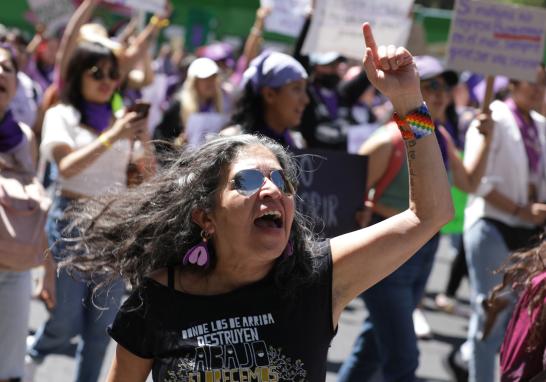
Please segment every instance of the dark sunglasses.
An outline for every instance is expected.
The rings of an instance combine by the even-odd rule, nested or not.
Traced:
[[[263,185],[265,183],[266,177],[270,179],[277,188],[287,195],[294,195],[294,189],[291,183],[286,178],[282,170],[272,170],[268,177],[258,170],[256,169],[245,169],[245,170],[238,171],[230,182],[232,188],[238,191],[242,195],[249,197],[255,194]]]
[[[106,76],[105,72],[100,68],[96,66],[94,66],[89,69],[91,76],[94,80],[99,81],[103,80]],[[120,79],[120,75],[119,71],[115,68],[111,68],[108,72],[107,75],[111,81],[116,81]]]
[[[450,90],[450,87],[446,84],[434,79],[426,81],[423,82],[423,87],[431,91],[444,91],[446,92]]]

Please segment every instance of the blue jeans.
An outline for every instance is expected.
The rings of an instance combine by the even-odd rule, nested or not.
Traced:
[[[481,303],[488,295],[494,286],[502,282],[502,274],[494,272],[500,268],[510,253],[500,233],[492,223],[484,220],[479,220],[464,232],[464,242],[469,274],[472,314],[470,320],[468,332],[468,340],[472,347],[472,355],[469,365],[469,382],[493,382],[495,373],[495,358],[503,339],[505,330],[509,321],[513,309],[512,305],[498,315],[496,323],[487,339],[483,341],[480,339],[485,319],[485,315]]]
[[[345,361],[338,374],[338,382],[369,381],[378,376],[385,381],[414,381],[418,365],[419,351],[417,345],[417,340],[414,330],[412,314],[423,296],[426,284],[431,271],[435,255],[439,242],[438,233],[430,240],[411,258],[393,273],[366,291],[361,295],[368,309],[369,315],[364,322],[353,346],[352,353]]]
[[[62,268],[56,278],[56,305],[50,313],[50,317],[37,331],[34,344],[28,349],[28,353],[35,361],[40,362],[49,354],[68,354],[73,347],[70,340],[77,335],[81,336],[76,351],[76,382],[97,382],[100,373],[109,338],[106,332],[107,326],[112,323],[119,307],[123,291],[123,284],[120,280],[107,290],[99,290],[93,297],[93,289],[96,284],[83,281],[68,275]],[[63,213],[70,203],[69,199],[56,197],[51,208],[46,226],[49,244],[52,249],[52,254],[57,261],[68,255],[77,255],[69,250],[63,242],[56,242],[61,238],[61,234],[70,222],[63,217]],[[67,235],[72,237],[78,233],[72,231]]]

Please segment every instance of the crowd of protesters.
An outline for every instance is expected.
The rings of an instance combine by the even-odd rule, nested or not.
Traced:
[[[35,292],[48,308],[49,316],[33,336],[27,336],[31,290],[30,267],[0,253],[0,306],[11,308],[0,316],[0,349],[14,349],[0,360],[0,381],[32,381],[35,370],[49,354],[74,354],[77,366],[74,381],[97,382],[110,338],[107,331],[120,307],[124,290],[145,275],[136,275],[135,270],[155,271],[163,264],[120,266],[118,277],[108,279],[110,287],[102,289],[106,276],[99,271],[89,279],[58,265],[89,250],[100,251],[97,247],[68,245],[85,239],[87,228],[75,223],[78,217],[66,211],[109,193],[130,189],[136,193],[142,183],[171,168],[174,154],[201,147],[215,136],[226,137],[226,142],[243,134],[265,136],[286,149],[327,149],[347,153],[352,130],[372,123],[379,127],[359,145],[358,155],[368,155],[367,190],[355,219],[362,228],[388,220],[408,209],[411,172],[404,158],[406,152],[392,103],[378,88],[361,62],[349,59],[336,52],[300,54],[312,16],[311,12],[292,53],[262,50],[262,34],[268,9],[257,9],[255,22],[239,52],[227,42],[214,42],[189,53],[180,45],[166,43],[157,48],[159,32],[168,25],[171,8],[152,16],[139,33],[133,20],[114,36],[102,24],[93,22],[99,0],[84,0],[63,29],[39,30],[30,38],[20,30],[0,27],[0,177],[13,168],[41,181],[52,201],[45,227],[49,249],[41,260],[44,271]],[[485,80],[477,74],[448,71],[437,57],[412,57],[420,80],[420,92],[430,111],[443,164],[452,187],[468,194],[468,200],[455,211],[464,221],[453,241],[457,253],[446,291],[436,297],[437,308],[453,314],[456,310],[455,292],[462,276],[468,275],[471,295],[471,313],[467,341],[458,351],[470,382],[492,382],[498,372],[494,359],[509,328],[501,359],[502,381],[526,381],[546,369],[546,315],[544,291],[544,234],[546,219],[546,73],[543,66],[536,69],[536,82],[497,79],[493,87],[496,100],[484,106]],[[441,236],[437,230],[408,261],[382,280],[375,280],[361,295],[369,313],[339,374],[339,381],[415,381],[419,361],[417,315]],[[238,145],[264,145],[274,152],[276,146],[242,137]],[[113,267],[109,261],[91,256],[98,267]],[[502,273],[495,273],[510,259],[510,266],[503,283]],[[124,332],[119,323],[110,332],[114,338]],[[278,187],[287,186],[274,180],[271,173],[271,181]],[[206,244],[208,232],[200,233]],[[130,247],[127,236],[121,243]]]

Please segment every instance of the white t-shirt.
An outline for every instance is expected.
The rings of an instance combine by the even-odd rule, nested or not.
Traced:
[[[91,197],[98,196],[110,191],[126,188],[126,172],[130,157],[130,140],[122,139],[113,143],[111,148],[102,153],[99,157],[81,172],[69,178],[65,178],[60,175],[57,181],[60,189]],[[47,111],[44,119],[40,152],[43,157],[53,162],[52,149],[59,144],[65,144],[75,150],[84,147],[97,139],[97,134],[89,129],[80,126],[80,114],[74,107],[64,104],[58,104]]]
[[[493,135],[488,154],[486,170],[477,190],[469,196],[465,210],[465,229],[469,228],[479,219],[485,217],[500,221],[510,226],[527,227],[533,227],[532,224],[504,211],[496,208],[485,200],[485,196],[493,190],[497,190],[516,203],[523,205],[528,204],[528,186],[530,178],[527,155],[519,127],[511,111],[504,102],[494,101],[490,106],[494,123]],[[546,201],[546,144],[546,119],[534,111],[530,113],[538,130],[541,149],[542,171],[537,187],[539,201]],[[476,129],[476,122],[473,122],[467,132],[465,142],[465,153],[477,152],[484,137]],[[465,162],[470,159],[471,155],[465,155]]]

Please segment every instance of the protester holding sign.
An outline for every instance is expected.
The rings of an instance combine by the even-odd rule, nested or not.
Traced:
[[[78,225],[83,231],[81,244],[89,249],[88,255],[72,257],[67,263],[70,269],[89,275],[100,274],[108,279],[121,275],[131,281],[136,289],[119,313],[110,331],[118,346],[108,381],[145,381],[151,370],[155,381],[178,379],[250,379],[252,375],[282,381],[298,379],[316,381],[325,380],[327,352],[343,309],[353,298],[401,265],[453,215],[447,178],[433,131],[434,126],[421,97],[418,76],[410,53],[402,47],[388,54],[385,49],[376,46],[369,25],[365,23],[364,32],[367,48],[365,67],[371,82],[390,99],[401,119],[411,171],[410,208],[378,225],[333,238],[319,246],[313,241],[304,218],[295,211],[297,174],[292,157],[278,144],[267,138],[248,135],[218,138],[191,152],[177,153],[173,166],[139,189],[89,204]],[[417,120],[424,121],[424,129],[417,127]]]
[[[495,356],[502,340],[511,309],[507,309],[496,318],[497,325],[487,328],[485,311],[482,306],[482,302],[492,288],[501,281],[500,275],[491,272],[500,267],[512,251],[529,245],[532,237],[546,221],[546,119],[535,111],[540,110],[546,86],[546,74],[543,67],[537,71],[536,83],[511,80],[509,97],[505,102],[495,101],[489,107],[495,125],[484,177],[477,190],[469,196],[465,213],[464,242],[469,272],[473,311],[469,327],[468,338],[472,345],[473,351],[469,366],[470,382],[487,382],[495,380]],[[470,126],[466,138],[464,163],[471,163],[481,151],[480,146],[484,139],[479,133],[475,122]]]
[[[385,381],[413,381],[419,362],[419,354],[413,316],[414,311],[421,301],[439,243],[439,233],[436,233],[411,259],[390,275],[366,291],[362,295],[369,313],[355,342],[352,353],[345,361],[339,373],[339,382],[370,380],[377,373],[381,374]],[[366,204],[373,214],[370,223],[375,224],[397,214],[407,208],[408,202],[406,198],[410,176],[410,170],[404,160],[404,148],[396,124],[399,123],[396,118],[387,125],[382,127],[366,141],[359,152],[369,157],[368,183],[369,197]],[[450,101],[448,84],[453,85],[457,82],[456,73],[445,69],[435,57],[421,56],[414,59],[421,79],[420,87],[425,101],[438,128],[443,129],[446,135],[445,127],[457,123],[447,116],[446,110]],[[460,159],[454,155],[447,154],[455,148],[448,149],[444,135],[438,132],[437,137],[444,155],[443,162],[444,166],[458,173],[454,178],[458,180],[456,184],[468,191],[477,186],[485,168],[486,155],[482,155],[477,162],[467,168],[463,167]],[[458,161],[458,166],[448,165],[453,161]],[[483,128],[484,134],[489,132],[489,128]]]

